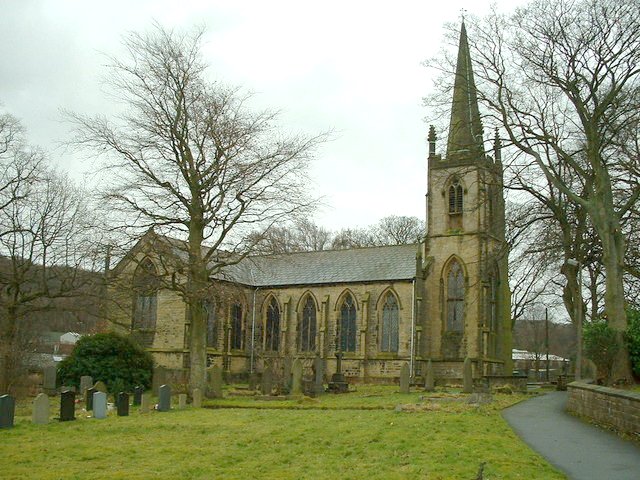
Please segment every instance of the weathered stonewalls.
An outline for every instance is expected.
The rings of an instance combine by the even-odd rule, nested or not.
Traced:
[[[568,395],[567,410],[572,413],[589,418],[600,424],[610,426],[621,432],[632,434],[640,434],[640,393],[627,391],[579,382],[573,382],[568,385]]]

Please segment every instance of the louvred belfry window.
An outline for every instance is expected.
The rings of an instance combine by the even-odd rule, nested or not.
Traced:
[[[463,210],[463,189],[461,184],[457,180],[448,188],[449,214],[461,214]]]

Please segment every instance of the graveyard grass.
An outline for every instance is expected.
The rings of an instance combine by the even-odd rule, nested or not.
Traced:
[[[312,479],[474,479],[481,462],[485,462],[485,479],[565,478],[518,439],[500,415],[501,409],[527,397],[520,395],[495,395],[495,403],[478,407],[459,401],[455,393],[436,393],[442,400],[420,401],[421,392],[399,395],[396,387],[360,387],[358,392],[345,395],[326,395],[318,399],[283,400],[277,402],[257,401],[251,398],[231,398],[206,402],[211,408],[178,410],[162,413],[139,414],[134,406],[129,417],[116,417],[113,411],[106,420],[90,419],[80,407],[76,409],[77,421],[61,423],[53,420],[49,425],[31,425],[30,406],[19,406],[14,429],[0,431],[2,478],[74,479],[89,478],[128,479],[169,478],[184,479],[207,479],[211,478]],[[51,399],[52,416],[57,416],[56,401]],[[394,406],[403,404],[403,411],[396,412]]]

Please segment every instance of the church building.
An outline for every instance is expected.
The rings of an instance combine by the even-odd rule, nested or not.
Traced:
[[[336,370],[336,353],[343,353],[342,371],[349,382],[395,382],[403,365],[408,363],[412,377],[422,376],[427,360],[431,360],[437,380],[460,379],[465,358],[472,360],[474,376],[511,374],[511,328],[502,168],[500,157],[500,142],[496,135],[491,155],[486,155],[466,31],[462,24],[449,129],[445,156],[436,154],[436,135],[433,126],[429,130],[426,216],[427,234],[420,244],[319,251],[249,257],[223,271],[225,276],[211,280],[217,283],[216,293],[207,304],[207,364],[218,364],[228,375],[240,377],[262,370],[266,364],[281,365],[284,358],[301,358],[309,373],[313,359],[319,354],[329,375]],[[131,284],[125,287],[127,303],[113,318],[114,328],[134,333],[153,355],[157,365],[180,373],[189,369],[189,323],[186,306],[174,291],[154,286],[153,276],[158,267],[156,257],[145,254],[145,237],[135,246],[138,261],[122,260],[111,273],[112,280],[128,271]]]

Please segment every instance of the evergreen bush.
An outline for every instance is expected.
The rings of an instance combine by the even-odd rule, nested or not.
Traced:
[[[627,321],[628,325],[625,337],[631,363],[633,374],[638,378],[640,378],[640,310],[631,308],[627,310]]]
[[[590,323],[586,324],[583,331],[584,354],[594,362],[598,370],[599,379],[604,379],[606,383],[610,383],[612,370],[616,356],[620,349],[620,344],[617,342],[615,330],[607,323],[606,319],[596,319]]]

